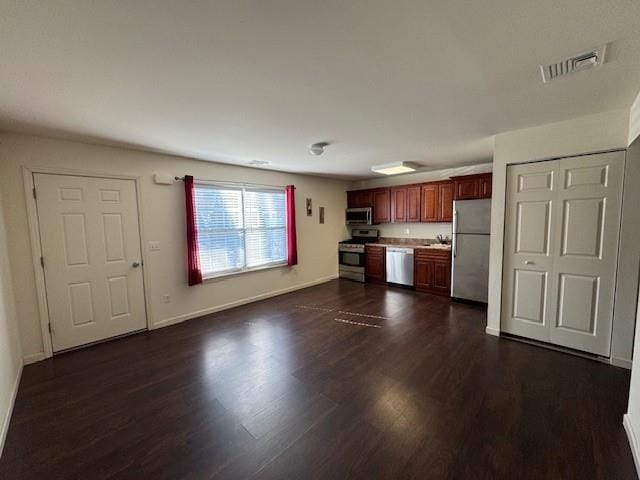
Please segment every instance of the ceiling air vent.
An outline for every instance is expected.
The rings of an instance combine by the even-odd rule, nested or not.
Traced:
[[[546,83],[558,77],[565,76],[572,73],[593,68],[599,67],[604,63],[605,55],[606,45],[575,55],[571,57],[549,65],[541,65],[540,68],[543,80]]]

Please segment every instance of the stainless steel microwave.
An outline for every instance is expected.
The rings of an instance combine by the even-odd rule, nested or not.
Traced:
[[[365,208],[350,208],[346,209],[346,214],[345,216],[347,225],[372,225],[372,208],[367,207]]]

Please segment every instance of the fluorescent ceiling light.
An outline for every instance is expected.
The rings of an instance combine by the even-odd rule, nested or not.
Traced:
[[[393,163],[385,164],[371,167],[371,170],[376,173],[387,175],[392,175],[411,172],[416,171],[418,167],[417,165],[411,162],[395,162]]]

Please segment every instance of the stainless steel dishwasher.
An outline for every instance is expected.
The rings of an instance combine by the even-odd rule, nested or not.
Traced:
[[[413,248],[401,247],[386,247],[386,278],[387,282],[401,285],[414,286],[414,252]]]

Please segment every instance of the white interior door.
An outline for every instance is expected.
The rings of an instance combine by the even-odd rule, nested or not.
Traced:
[[[504,245],[502,314],[501,329],[506,332],[543,341],[549,341],[549,325],[554,312],[553,296],[549,294],[554,290],[553,259],[552,243],[555,236],[555,220],[558,161],[548,161],[508,167],[506,202],[505,207],[505,241]]]
[[[501,329],[506,332],[605,356],[609,355],[618,249],[624,163],[624,152],[611,152],[508,167],[505,236],[503,303]]]
[[[611,153],[564,159],[560,162],[559,175],[557,232],[555,249],[555,275],[557,304],[555,322],[551,323],[550,342],[557,344],[609,357],[613,313],[621,212],[624,152]]]
[[[46,294],[52,333],[53,350],[58,351],[147,328],[142,274],[140,241],[135,181],[129,180],[48,174],[34,174],[34,182],[37,194],[37,208],[44,264]]]

